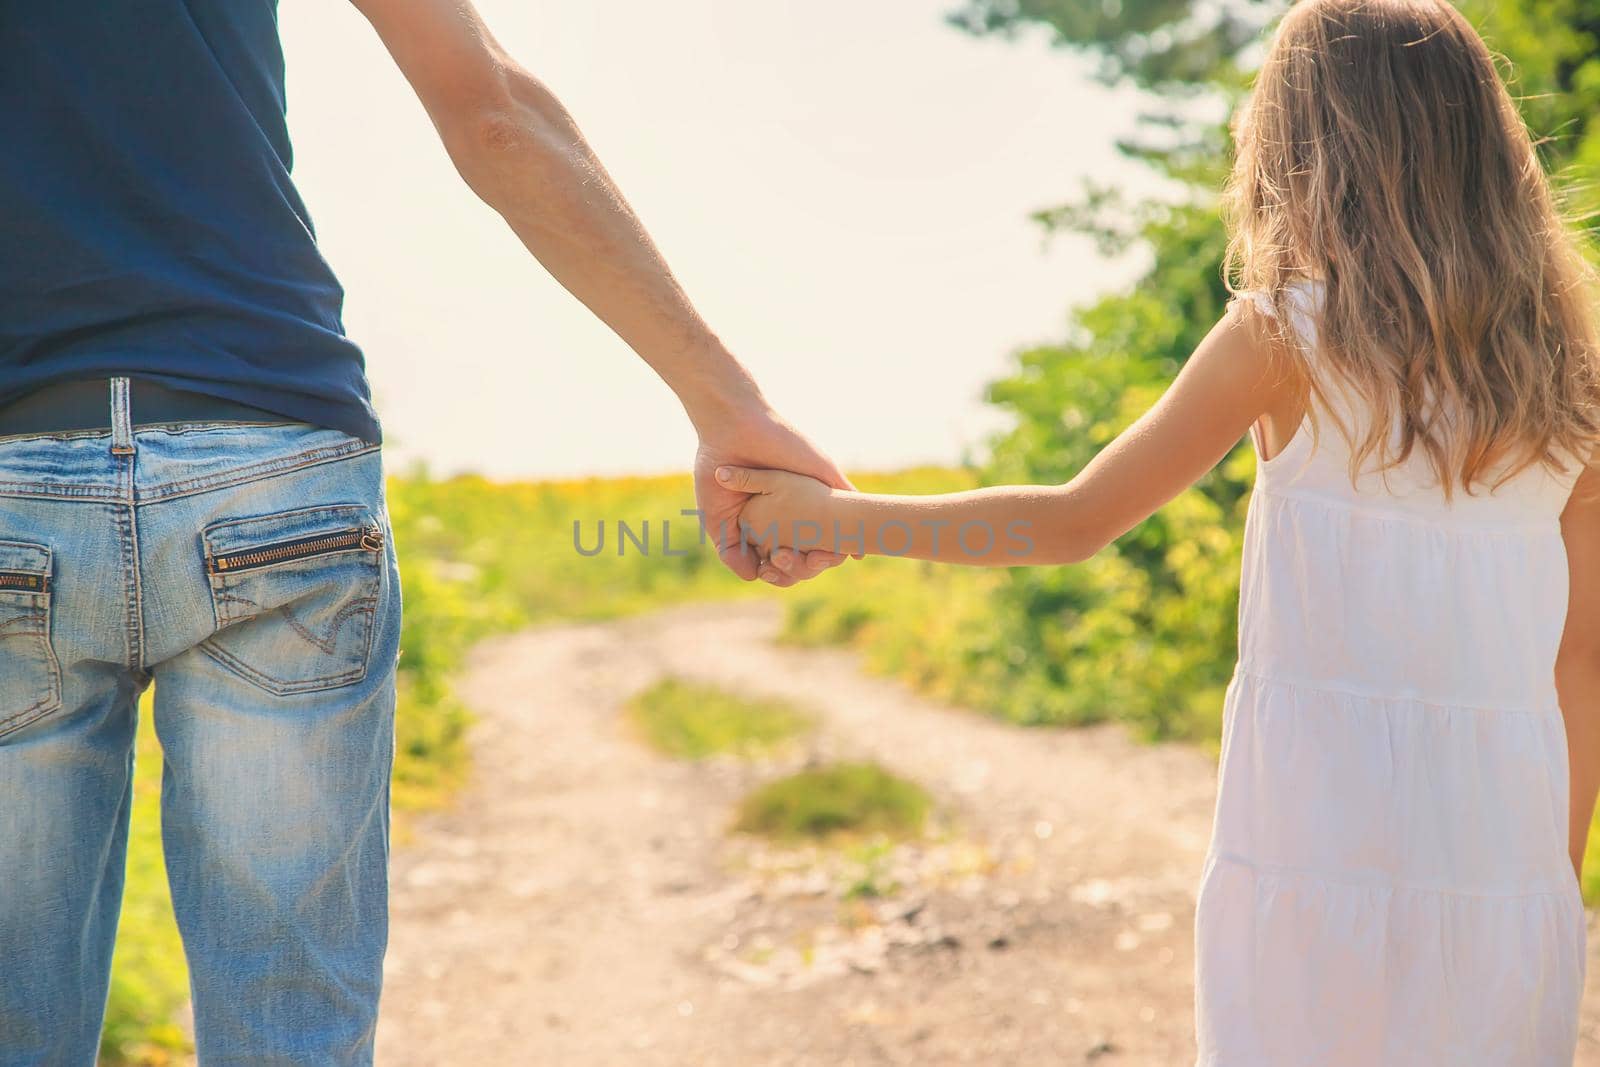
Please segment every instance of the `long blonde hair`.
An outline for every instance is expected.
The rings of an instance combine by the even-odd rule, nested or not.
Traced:
[[[1285,15],[1248,100],[1235,116],[1236,160],[1223,197],[1231,235],[1225,267],[1229,289],[1267,292],[1278,309],[1271,326],[1286,351],[1295,351],[1288,294],[1295,280],[1321,279],[1324,298],[1317,312],[1318,373],[1305,375],[1312,396],[1326,399],[1324,369],[1368,404],[1373,418],[1365,428],[1340,427],[1351,444],[1351,478],[1375,455],[1378,469],[1390,469],[1421,448],[1445,493],[1489,480],[1492,487],[1536,462],[1563,471],[1572,456],[1586,459],[1600,430],[1600,380],[1591,270],[1564,224],[1530,138],[1484,42],[1464,16],[1443,0],[1302,0]]]

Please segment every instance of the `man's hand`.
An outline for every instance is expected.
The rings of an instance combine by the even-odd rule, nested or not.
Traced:
[[[801,434],[770,410],[761,408],[703,429],[694,467],[695,490],[704,528],[718,543],[719,554],[724,563],[746,581],[758,576],[774,585],[785,588],[842,562],[845,556],[825,551],[798,552],[787,548],[778,549],[765,564],[759,559],[751,546],[744,544],[739,532],[739,515],[751,494],[726,487],[715,479],[718,466],[778,468],[808,475],[838,489],[854,488],[837,466]]]

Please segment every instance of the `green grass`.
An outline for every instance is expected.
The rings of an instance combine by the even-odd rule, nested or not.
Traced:
[[[915,783],[896,776],[874,763],[842,763],[799,772],[764,784],[743,800],[733,829],[783,841],[812,840],[830,841],[876,835],[892,838],[911,838],[922,834],[933,802],[925,790]]]
[[[873,899],[891,896],[900,888],[890,873],[894,848],[893,843],[880,837],[855,844],[847,852],[847,856],[855,865],[855,873],[844,887],[844,899],[849,900]]]
[[[124,896],[100,1057],[103,1064],[161,1065],[176,1062],[190,1050],[190,1042],[175,1021],[187,998],[187,971],[167,889],[159,826],[159,808],[162,761],[153,726],[151,688],[141,702],[129,836],[129,855]]]
[[[754,697],[669,676],[631,699],[626,709],[629,722],[650,747],[663,754],[679,759],[698,760],[717,754],[751,756],[769,752],[809,732],[816,725],[811,715],[787,701]]]
[[[1592,819],[1580,880],[1583,899],[1587,904],[1594,905],[1600,902],[1600,808]]]

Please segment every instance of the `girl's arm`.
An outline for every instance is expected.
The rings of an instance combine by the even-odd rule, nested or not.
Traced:
[[[1600,783],[1600,469],[1592,465],[1580,477],[1560,521],[1569,567],[1569,597],[1566,621],[1556,667],[1556,686],[1567,735],[1569,766],[1569,853],[1575,872],[1581,876],[1582,862]]]
[[[990,566],[1058,564],[1083,561],[1138,524],[1216,465],[1265,411],[1282,409],[1286,395],[1297,396],[1294,375],[1262,329],[1234,303],[1211,330],[1159,401],[1065,485],[1000,486],[942,495],[896,496],[833,490],[813,480],[784,472],[728,468],[717,473],[731,488],[756,493],[741,516],[751,542]]]

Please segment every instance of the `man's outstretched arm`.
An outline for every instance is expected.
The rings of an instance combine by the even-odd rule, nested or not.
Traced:
[[[449,155],[467,184],[503,217],[541,265],[643,358],[680,398],[701,439],[695,467],[697,496],[708,530],[729,532],[720,549],[724,561],[743,578],[755,577],[758,563],[738,541],[736,515],[746,496],[719,487],[711,475],[718,465],[771,466],[807,473],[843,489],[849,483],[830,459],[770,410],[754,380],[703,321],[560,100],[502,49],[468,0],[352,0],[373,25],[429,114]],[[809,560],[785,551],[760,576],[784,586],[842,558],[828,553],[809,553]]]

